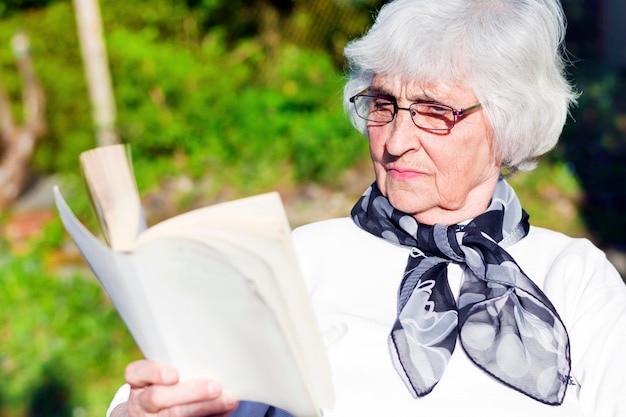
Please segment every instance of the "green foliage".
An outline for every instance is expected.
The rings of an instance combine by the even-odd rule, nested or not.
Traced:
[[[250,38],[258,35],[265,36],[270,32],[275,33],[284,41],[309,49],[324,50],[339,62],[346,42],[362,33],[371,22],[373,13],[384,2],[380,0],[329,0],[308,1],[286,0],[185,0],[186,4],[196,17],[196,21],[200,30],[205,32],[216,26],[222,26],[227,33],[229,42],[235,42],[243,38]]]
[[[140,185],[143,189],[157,187],[164,177],[184,175],[197,179],[208,175],[249,192],[273,186],[278,180],[331,182],[348,166],[366,155],[363,140],[351,128],[341,109],[342,75],[329,55],[320,50],[314,51],[286,43],[272,51],[258,38],[234,38],[226,32],[227,24],[202,27],[205,11],[197,7],[188,8],[184,2],[157,0],[148,8],[139,1],[104,0],[101,5],[117,107],[119,133],[122,141],[132,144]],[[93,128],[71,4],[66,1],[55,3],[43,10],[6,19],[0,29],[0,38],[8,41],[18,28],[27,28],[39,77],[45,88],[48,104],[48,133],[37,148],[34,167],[40,172],[76,172],[76,160],[80,152],[94,146]],[[15,75],[10,50],[0,48],[0,65],[13,76],[6,79],[18,103],[20,81]],[[179,155],[180,164],[171,164],[171,155]]]
[[[9,257],[9,244],[3,241],[1,250],[3,254],[0,265],[0,292],[2,299],[0,311],[0,367],[2,374],[0,381],[0,415],[9,417],[26,415],[57,416],[103,415],[112,394],[121,383],[121,371],[130,358],[140,357],[132,339],[98,284],[83,273],[73,272],[63,275],[48,273],[55,261],[56,250],[65,234],[59,222],[55,222],[46,228],[43,237],[33,243],[34,251],[25,254]],[[113,368],[118,377],[111,377]]]
[[[585,191],[581,214],[596,241],[608,245],[626,247],[623,232],[626,228],[626,217],[623,212],[626,207],[626,190],[624,179],[626,175],[626,101],[626,75],[610,68],[587,63],[576,68],[576,77],[581,94],[578,107],[572,111],[572,123],[568,123],[558,150],[557,156],[569,162]]]
[[[10,42],[15,33],[21,30],[29,37],[35,70],[43,86],[46,99],[48,133],[38,145],[34,163],[38,172],[46,172],[75,170],[77,156],[79,152],[93,146],[91,115],[83,73],[79,46],[77,41],[71,2],[56,2],[47,8],[30,13],[16,14],[2,21],[0,25],[0,56],[2,72],[2,83],[12,94],[14,107],[19,107],[21,82],[18,76],[10,47]]]
[[[530,224],[563,232],[571,236],[582,237],[588,233],[581,219],[579,209],[580,201],[583,195],[583,191],[579,180],[572,171],[571,165],[558,161],[545,160],[540,162],[537,168],[530,172],[516,172],[509,180],[519,197],[525,210],[530,214]]]
[[[0,17],[6,15],[24,10],[44,7],[54,0],[2,0],[0,3]]]
[[[224,182],[250,191],[270,186],[281,178],[290,177],[297,181],[330,182],[344,169],[366,155],[363,141],[350,126],[341,108],[341,78],[325,55],[288,47],[282,49],[273,69],[278,81],[273,84],[254,85],[258,62],[262,59],[262,47],[253,41],[241,42],[231,53],[226,53],[219,32],[205,40],[201,49],[194,54],[166,44],[154,43],[149,32],[139,36],[120,31],[111,35],[112,60],[118,64],[112,69],[116,80],[118,105],[121,109],[119,119],[120,132],[124,141],[132,144],[139,178],[156,176],[143,171],[147,162],[150,170],[159,170],[157,176],[185,173],[193,178],[209,175],[219,178],[225,174]],[[173,153],[185,154],[185,166],[175,166],[170,163],[154,164],[155,160],[169,161]]]

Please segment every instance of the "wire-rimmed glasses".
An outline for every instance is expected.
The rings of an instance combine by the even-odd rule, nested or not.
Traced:
[[[417,127],[428,130],[441,131],[448,131],[452,129],[460,118],[465,114],[481,107],[481,102],[465,109],[457,110],[447,105],[434,102],[414,102],[408,108],[399,107],[395,97],[387,95],[370,94],[370,86],[368,88],[350,98],[349,101],[354,104],[355,109],[358,116],[368,121],[383,124],[393,121],[399,110],[404,110],[409,111],[413,122]]]

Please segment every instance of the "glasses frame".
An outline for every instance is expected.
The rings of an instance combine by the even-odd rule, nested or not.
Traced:
[[[386,95],[376,95],[366,94],[371,90],[371,86],[349,98],[349,100],[354,106],[356,115],[365,120],[383,124],[387,124],[393,121],[396,117],[399,110],[410,111],[411,119],[416,127],[431,131],[450,131],[455,126],[462,116],[470,112],[478,109],[482,107],[482,103],[478,103],[464,109],[457,110],[448,105],[436,102],[414,102],[408,107],[399,107],[395,97]],[[417,104],[431,104],[450,109],[453,115],[453,119],[451,127],[447,128],[430,128],[418,125],[413,117],[414,111],[411,107]],[[358,97],[381,98],[388,100],[393,104],[394,110],[391,119],[385,122],[378,120],[373,120],[359,114],[359,110],[356,101]]]

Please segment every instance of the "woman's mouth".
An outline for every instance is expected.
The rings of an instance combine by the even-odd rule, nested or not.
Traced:
[[[426,174],[421,171],[413,169],[397,168],[387,168],[387,173],[392,179],[401,181],[413,179],[422,176]]]

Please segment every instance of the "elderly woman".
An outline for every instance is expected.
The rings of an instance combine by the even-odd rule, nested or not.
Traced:
[[[330,356],[337,400],[333,409],[324,410],[324,417],[339,416],[611,416],[626,415],[626,287],[603,253],[585,239],[573,239],[552,231],[529,226],[528,216],[501,173],[532,169],[537,158],[555,146],[575,96],[564,75],[563,47],[564,17],[558,0],[397,0],[384,5],[368,33],[345,48],[352,74],[345,88],[345,104],[355,126],[368,137],[376,180],[352,209],[352,217],[306,225],[292,234]],[[216,381],[177,382],[176,371],[154,362],[140,361],[127,366],[125,385],[112,405],[114,415],[149,416],[184,416],[228,415],[238,404]],[[242,401],[233,416],[284,415],[281,410]]]

